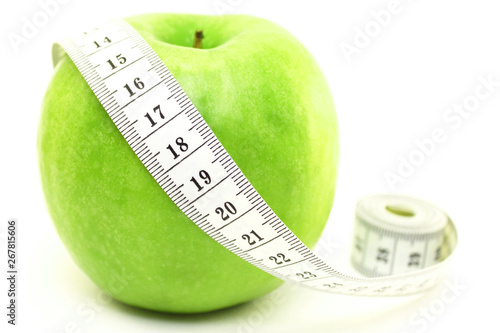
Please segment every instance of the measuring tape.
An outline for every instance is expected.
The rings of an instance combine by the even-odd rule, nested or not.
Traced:
[[[195,224],[216,241],[243,259],[274,276],[322,291],[342,294],[365,295],[401,295],[415,293],[433,286],[441,277],[444,263],[455,247],[457,238],[454,224],[443,212],[431,205],[413,198],[391,195],[368,197],[359,202],[356,211],[355,238],[351,263],[361,272],[369,277],[352,277],[342,273],[325,263],[303,244],[270,208],[240,170],[162,61],[142,37],[127,22],[119,20],[104,25],[54,44],[53,53],[54,66],[67,52],[127,142],[144,165],[168,196]],[[146,116],[141,110],[151,110]],[[189,182],[195,186],[183,186]]]

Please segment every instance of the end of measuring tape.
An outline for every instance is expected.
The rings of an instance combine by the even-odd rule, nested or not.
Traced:
[[[55,66],[66,51],[126,141],[159,185],[178,207],[204,232],[236,255],[273,276],[321,291],[339,294],[389,296],[417,293],[430,287],[440,278],[444,263],[455,247],[457,238],[454,225],[446,215],[434,206],[413,198],[391,195],[384,195],[365,198],[357,205],[355,235],[352,262],[357,269],[371,278],[353,277],[342,273],[326,263],[303,244],[272,210],[240,170],[163,62],[137,31],[126,22],[118,20],[64,40],[53,47],[53,61]],[[193,173],[200,170],[212,177],[213,184],[202,190],[186,186]],[[140,110],[149,110],[153,106],[164,113],[152,125]],[[101,66],[116,54],[123,55],[119,66]],[[222,202],[231,216],[221,220],[219,214]],[[175,142],[182,148],[178,151],[165,149],[167,142]],[[250,229],[258,241],[247,242],[242,235],[246,236]],[[128,83],[133,82],[140,93],[131,92]],[[106,39],[106,48],[95,41]],[[176,160],[182,152],[184,158]]]
[[[351,258],[352,265],[365,276],[375,277],[409,273],[439,264],[447,258],[456,245],[456,232],[448,216],[440,209],[422,200],[413,197],[391,194],[382,194],[364,198],[359,201],[356,207],[354,237]]]

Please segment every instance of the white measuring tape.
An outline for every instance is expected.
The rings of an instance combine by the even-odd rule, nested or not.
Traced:
[[[368,197],[358,203],[352,263],[363,274],[376,277],[364,278],[352,277],[341,273],[325,263],[306,247],[276,215],[245,177],[162,61],[142,37],[126,21],[113,21],[91,31],[63,40],[53,47],[54,66],[67,52],[123,136],[147,169],[176,205],[199,227],[211,237],[236,255],[278,278],[327,292],[360,295],[399,295],[415,293],[430,287],[440,279],[444,263],[455,247],[457,238],[454,225],[446,215],[434,206],[413,198],[392,195]]]

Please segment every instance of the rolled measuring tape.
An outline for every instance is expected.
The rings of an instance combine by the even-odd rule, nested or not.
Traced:
[[[239,169],[163,62],[136,30],[123,20],[117,20],[54,44],[53,51],[54,67],[67,52],[116,126],[140,160],[169,197],[195,224],[216,241],[238,256],[259,268],[281,279],[326,292],[357,295],[400,295],[416,293],[433,286],[441,277],[444,263],[455,247],[457,237],[454,225],[443,212],[431,205],[416,199],[392,195],[368,197],[359,202],[356,212],[355,240],[352,255],[352,264],[362,273],[371,277],[354,277],[340,272],[324,262],[303,244],[272,210]],[[210,173],[212,186],[201,192],[183,186],[192,176],[193,166]],[[220,199],[224,198],[226,211],[234,214],[227,224],[214,223]],[[164,111],[153,127],[135,110],[160,109]],[[126,55],[126,64],[117,59],[123,65],[117,69],[102,65],[118,54]],[[251,229],[256,240],[250,241],[241,238]],[[284,260],[269,260],[269,256],[281,255]],[[174,142],[175,146],[165,149],[165,142]],[[97,45],[95,40],[106,41],[106,46]],[[124,87],[130,94],[118,94]]]
[[[372,196],[362,199],[357,203],[355,222],[353,246],[351,257],[351,263],[357,270],[367,276],[383,276],[408,273],[435,265],[440,263],[443,256],[443,245],[444,237],[447,233],[448,217],[443,211],[424,201],[415,198],[399,195],[388,194]]]

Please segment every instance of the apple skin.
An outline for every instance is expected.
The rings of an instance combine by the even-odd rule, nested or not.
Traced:
[[[43,101],[38,136],[38,151],[41,180],[49,212],[59,235],[74,260],[95,284],[118,300],[131,305],[159,311],[182,313],[204,312],[224,308],[254,299],[275,289],[282,281],[244,261],[213,240],[184,215],[163,191],[141,163],[117,129],[67,54],[56,67]],[[287,226],[310,248],[317,242],[329,216],[333,201],[338,155],[337,121],[329,88],[313,57],[290,33],[272,22],[249,16],[205,16],[178,14],[149,14],[126,19],[148,42],[167,66],[237,164],[260,194]],[[192,49],[194,31],[204,29],[203,49]]]

